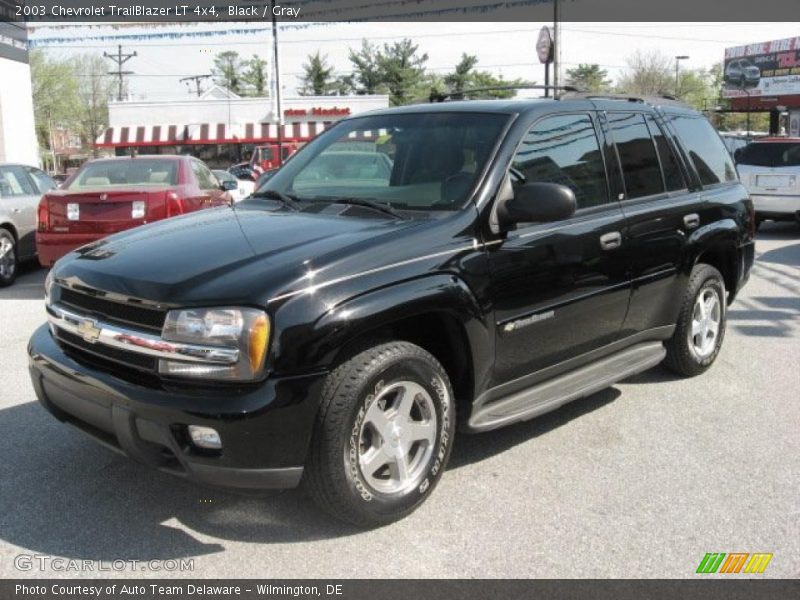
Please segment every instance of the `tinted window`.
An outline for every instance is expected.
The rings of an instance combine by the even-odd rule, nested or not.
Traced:
[[[800,143],[784,142],[760,142],[747,145],[741,152],[738,161],[740,164],[756,166],[771,167],[790,167],[800,166]]]
[[[653,118],[648,115],[646,120],[657,149],[666,185],[666,190],[671,191],[680,190],[686,188],[686,184],[682,175],[673,149],[660,127]]]
[[[38,193],[34,188],[32,184],[22,167],[18,166],[4,166],[0,168],[0,196],[11,196],[34,195]]]
[[[46,192],[57,187],[56,182],[48,175],[44,172],[38,169],[30,167],[24,167],[34,181],[40,193]]]
[[[177,162],[173,160],[138,158],[131,159],[88,162],[67,187],[67,189],[98,188],[108,187],[152,186],[175,185],[176,181]]]
[[[511,165],[529,181],[560,183],[569,187],[575,192],[578,208],[583,208],[608,203],[608,195],[604,165],[596,133],[592,121],[588,115],[563,115],[543,119],[535,124],[525,137]]]
[[[610,126],[622,167],[626,191],[626,198],[631,199],[663,193],[664,189],[660,168],[654,145],[642,114],[634,113],[609,113],[608,117]]]
[[[674,129],[691,162],[694,166],[703,185],[711,185],[723,182],[734,181],[738,178],[730,156],[719,136],[708,121],[702,117],[667,115],[666,119]]]

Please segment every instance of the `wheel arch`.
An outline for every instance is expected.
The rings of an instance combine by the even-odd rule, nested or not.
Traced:
[[[737,224],[731,219],[727,219],[697,230],[689,241],[693,249],[688,271],[698,264],[707,264],[717,269],[721,273],[728,294],[727,303],[731,304],[739,288],[739,264],[740,255],[738,242],[740,234]]]

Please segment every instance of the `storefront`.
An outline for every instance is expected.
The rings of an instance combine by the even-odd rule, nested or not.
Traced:
[[[256,147],[280,143],[287,149],[295,149],[320,133],[338,119],[351,115],[388,106],[388,95],[348,96],[307,96],[282,98],[283,112],[283,125],[277,124],[270,98],[243,98],[217,86],[197,98],[148,102],[112,102],[109,106],[110,126],[97,138],[95,146],[109,150],[115,155],[137,154],[192,154],[215,168],[226,168],[233,164],[248,161]]]
[[[0,163],[9,162],[38,165],[40,161],[35,131],[31,79],[26,42],[27,34],[24,24],[7,22],[0,22]]]

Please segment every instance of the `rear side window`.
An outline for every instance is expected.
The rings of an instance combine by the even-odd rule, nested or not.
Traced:
[[[41,170],[31,167],[24,167],[34,181],[40,193],[44,193],[57,187],[56,182],[51,177]]]
[[[740,153],[738,162],[745,165],[767,167],[795,167],[800,166],[800,143],[790,142],[757,142],[747,145]]]
[[[559,183],[571,188],[575,192],[578,209],[609,203],[604,165],[595,129],[591,118],[585,114],[579,115],[563,115],[545,118],[536,123],[526,135],[514,158],[512,166],[529,181]]]
[[[665,119],[671,124],[697,172],[703,185],[711,185],[737,180],[737,175],[731,157],[717,133],[705,118],[681,115],[666,115]]]
[[[667,191],[673,191],[685,189],[687,187],[683,177],[673,149],[660,127],[653,118],[648,115],[646,120],[657,149],[666,186]]]
[[[655,147],[643,115],[639,113],[608,113],[608,119],[622,168],[626,191],[626,199],[632,199],[664,193],[664,189],[659,162]]]
[[[37,193],[22,167],[14,165],[0,167],[0,196],[13,196],[36,195]]]

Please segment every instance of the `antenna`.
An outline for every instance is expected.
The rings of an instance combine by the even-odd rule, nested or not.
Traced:
[[[109,71],[108,74],[117,76],[119,78],[118,85],[118,91],[117,100],[121,102],[123,99],[124,75],[128,75],[133,74],[133,71],[122,71],[122,65],[132,58],[137,56],[137,52],[135,51],[131,54],[122,54],[122,45],[118,45],[118,53],[115,55],[104,52],[103,56],[112,60],[117,64],[117,71]]]

